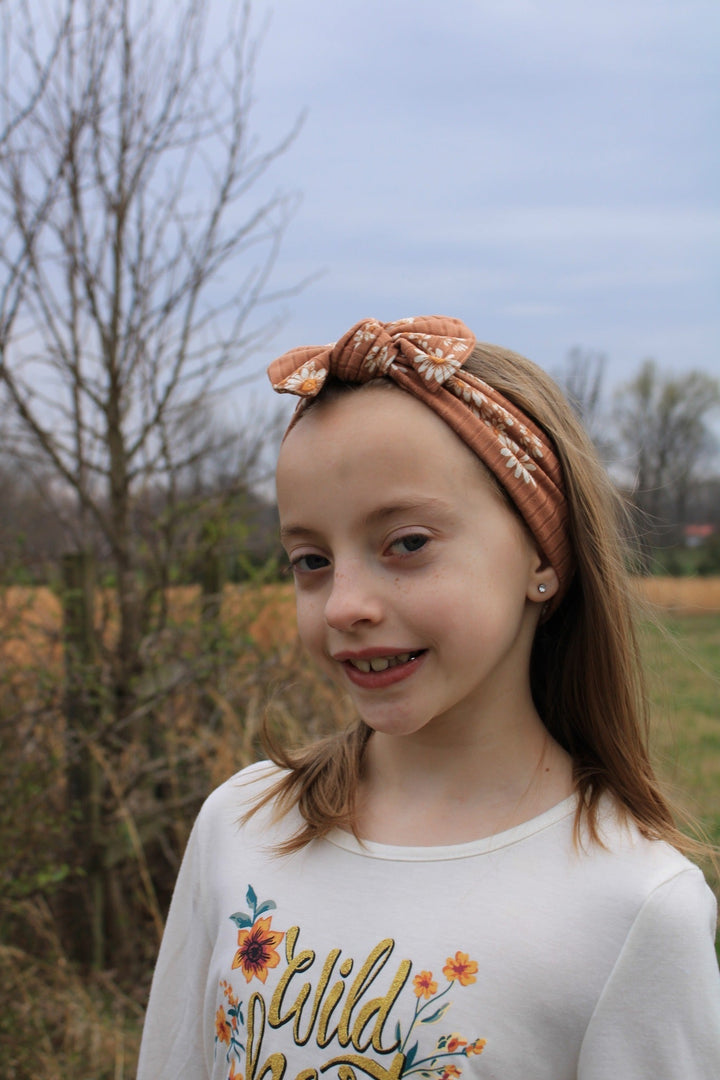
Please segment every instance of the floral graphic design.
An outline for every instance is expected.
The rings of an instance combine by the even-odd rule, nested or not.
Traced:
[[[446,964],[443,969],[443,973],[450,982],[457,980],[462,986],[466,986],[476,982],[476,974],[478,970],[478,966],[476,962],[469,960],[468,954],[457,951],[454,958],[448,958]]]
[[[276,949],[284,937],[284,933],[271,929],[272,916],[265,917],[267,912],[275,910],[276,905],[272,899],[259,903],[253,887],[249,885],[245,897],[250,912],[237,912],[229,917],[238,928],[238,947],[232,962],[232,970],[240,969],[248,984],[254,977],[265,983],[268,971],[278,966],[280,957]],[[231,984],[224,979],[220,983],[225,1001],[218,1007],[215,1017],[215,1043],[226,1048],[225,1055],[229,1068],[227,1080],[243,1080],[243,1074],[236,1065],[243,1061],[245,1046],[239,1035],[245,1024],[242,1005]]]
[[[240,1080],[242,1074],[234,1072],[234,1064],[232,1059],[238,1057],[243,1053],[245,1048],[239,1036],[241,1027],[244,1023],[241,1003],[234,993],[231,985],[223,979],[220,984],[223,990],[223,994],[227,1001],[227,1005],[222,1004],[218,1007],[215,1018],[215,1042],[226,1046],[226,1060],[230,1065],[230,1072],[228,1080]]]
[[[431,972],[423,971],[413,978],[413,982],[417,998],[424,997],[428,1000],[437,993],[438,986],[437,982],[433,980]]]
[[[401,1051],[405,1056],[402,1077],[416,1075],[429,1080],[454,1080],[461,1076],[462,1070],[459,1066],[463,1058],[481,1054],[487,1044],[485,1039],[477,1038],[470,1042],[458,1033],[442,1035],[437,1039],[434,1049],[422,1057],[418,1057],[420,1043],[419,1039],[409,1046],[412,1034],[418,1027],[437,1023],[442,1020],[451,1006],[451,1002],[438,1003],[456,984],[465,987],[475,983],[478,965],[467,953],[457,951],[453,957],[448,957],[442,971],[447,981],[446,988],[438,993],[438,984],[429,970],[420,971],[413,979],[413,987],[416,998],[415,1011],[404,1039],[400,1022],[396,1024],[395,1035]]]
[[[269,900],[259,904],[254,890],[249,885],[246,900],[251,909],[250,913],[237,912],[229,917],[238,927],[238,948],[232,963],[232,969],[240,968],[248,984],[255,976],[265,984],[268,971],[278,966],[280,957],[276,949],[284,937],[284,932],[275,931],[271,929],[272,917],[261,917],[265,912],[276,909],[275,903]]]
[[[281,943],[284,933],[271,930],[271,918],[259,918],[251,930],[241,929],[238,933],[238,948],[232,963],[232,969],[240,968],[248,984],[255,977],[265,984],[268,971],[278,966],[280,958],[275,946]]]
[[[358,1015],[348,1033],[359,1053],[339,1053],[328,1045],[333,1039],[322,1038],[317,1020],[328,981],[327,973],[318,985],[310,1026],[302,1043],[298,1042],[297,1024],[308,992],[306,985],[300,990],[295,1007],[281,1009],[269,973],[278,968],[279,988],[286,987],[293,974],[309,972],[317,958],[314,951],[295,952],[300,926],[278,931],[271,926],[277,907],[272,899],[260,902],[252,886],[247,886],[246,909],[229,916],[237,930],[237,946],[230,967],[239,974],[219,981],[221,994],[214,1018],[216,1058],[224,1063],[225,1080],[243,1080],[247,1067],[256,1075],[267,1075],[260,1056],[264,1031],[285,1027],[289,1041],[303,1046],[315,1033],[318,1053],[327,1052],[329,1059],[318,1071],[323,1072],[332,1065],[363,1065],[363,1075],[380,1075],[373,1068],[383,1063],[356,1045],[366,1026],[365,1012],[375,1001],[359,1007],[362,996],[357,998]],[[437,1036],[429,1025],[440,1025],[453,1005],[455,995],[477,982],[479,964],[461,949],[447,957],[440,976],[419,967],[408,983],[414,966],[409,959],[391,958],[397,943],[388,937],[371,948],[364,963],[364,972],[376,974],[388,963],[397,965],[394,984],[384,1000],[386,1012],[381,1026],[389,1025],[387,1033],[380,1032],[374,1050],[380,1055],[393,1055],[393,1075],[403,1078],[418,1077],[427,1080],[460,1080],[466,1060],[484,1053],[486,1039],[446,1029]],[[283,1050],[268,1046],[261,1051],[268,1064],[289,1066],[289,1046]],[[349,976],[357,960],[346,956],[338,970],[343,979]],[[333,948],[323,968],[332,970],[341,954],[340,948]],[[233,984],[233,978],[248,990],[246,999]],[[361,989],[368,990],[372,979]],[[281,955],[279,945],[286,942]]]

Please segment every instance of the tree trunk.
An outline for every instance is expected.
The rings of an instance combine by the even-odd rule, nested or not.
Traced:
[[[73,877],[63,908],[64,934],[74,958],[96,969],[103,968],[105,960],[105,935],[104,926],[105,892],[103,860],[103,779],[97,762],[90,750],[90,743],[99,727],[102,705],[94,622],[94,563],[89,553],[81,552],[63,556],[63,634],[65,654],[65,701],[67,764],[67,798],[71,826],[70,857],[77,875]]]

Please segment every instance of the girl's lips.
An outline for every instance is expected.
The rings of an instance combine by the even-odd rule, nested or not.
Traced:
[[[380,689],[390,686],[411,676],[424,661],[425,651],[400,653],[367,653],[343,658],[337,656],[348,678],[354,685],[367,689]],[[391,661],[380,670],[373,670],[373,660],[376,668],[384,661]]]

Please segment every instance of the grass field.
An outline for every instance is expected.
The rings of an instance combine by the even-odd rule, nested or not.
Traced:
[[[715,844],[720,845],[720,613],[694,615],[666,615],[659,625],[645,624],[643,639],[651,680],[653,711],[653,739],[658,771],[672,785],[677,801],[699,820]],[[720,883],[714,874],[710,874],[717,889]]]

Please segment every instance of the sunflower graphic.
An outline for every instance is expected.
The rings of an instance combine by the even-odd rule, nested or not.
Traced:
[[[277,948],[284,936],[284,932],[272,930],[272,916],[265,913],[275,909],[275,903],[269,899],[259,904],[254,889],[250,885],[245,898],[251,912],[237,912],[230,917],[238,928],[238,947],[232,963],[232,970],[240,969],[248,983],[255,977],[265,984],[268,971],[278,966],[280,958]]]
[[[238,934],[238,948],[232,963],[232,969],[240,968],[248,984],[254,976],[256,977],[265,984],[268,971],[278,966],[281,958],[276,950],[285,934],[271,929],[272,917],[258,919],[251,929],[239,929]]]

